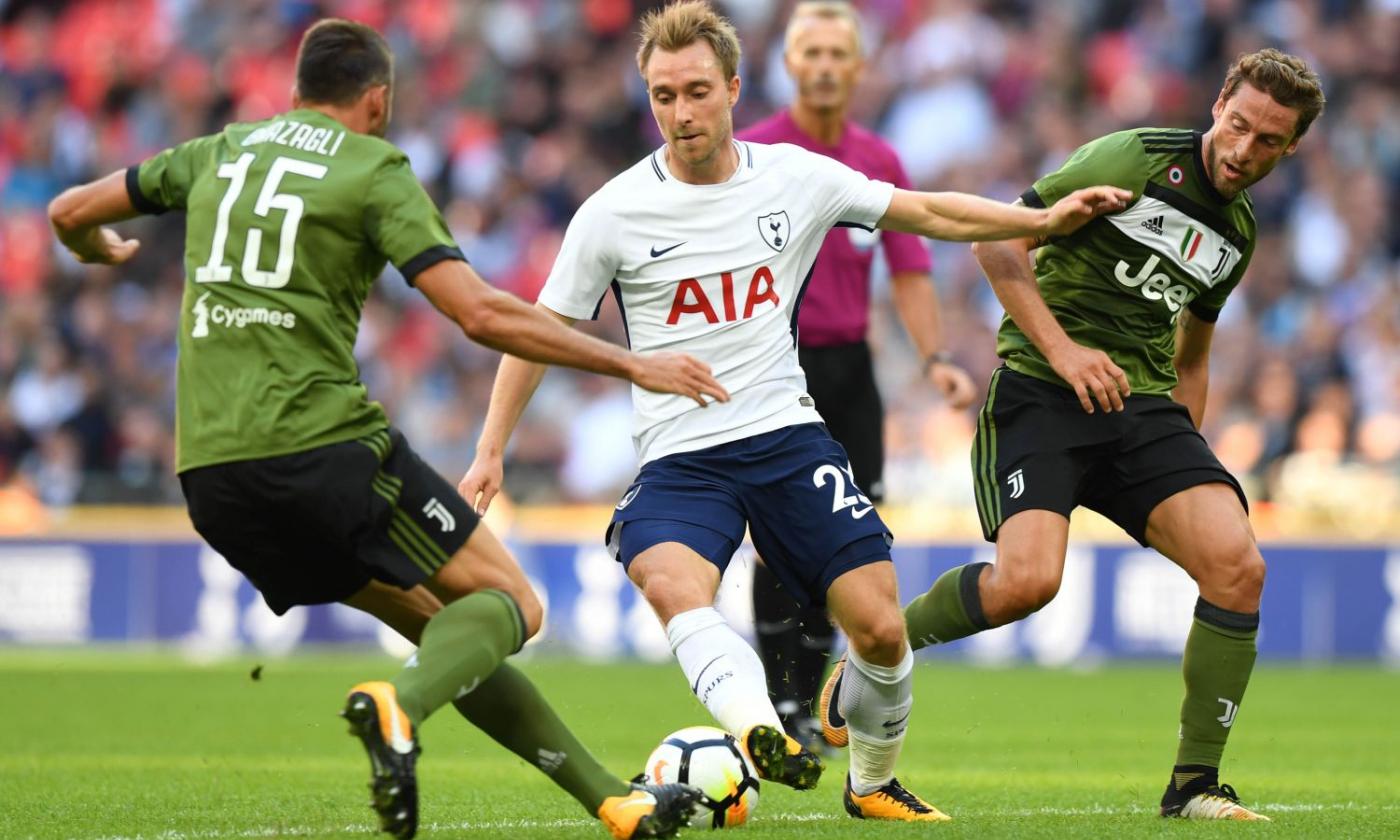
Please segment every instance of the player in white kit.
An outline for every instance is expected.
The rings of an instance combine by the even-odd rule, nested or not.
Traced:
[[[893,772],[912,702],[912,662],[889,549],[893,537],[853,480],[845,452],[830,438],[807,391],[795,344],[796,312],[824,235],[835,225],[879,227],[958,241],[1067,234],[1100,213],[1120,209],[1130,193],[1109,187],[1082,190],[1044,211],[959,194],[901,191],[797,146],[752,144],[733,140],[731,110],[739,95],[739,44],[732,27],[702,0],[689,0],[650,13],[644,21],[638,62],[665,145],[603,186],[576,213],[537,305],[565,323],[595,317],[606,292],[615,294],[633,349],[684,351],[708,363],[731,399],[700,407],[692,400],[633,389],[634,435],[642,471],[617,505],[606,542],[660,618],[691,688],[720,724],[739,738],[762,777],[803,790],[815,785],[823,768],[819,758],[785,735],[768,695],[760,658],[712,607],[722,572],[749,528],[756,550],[799,603],[825,603],[850,642],[840,706],[850,729],[851,769],[844,791],[845,808],[856,818],[940,821],[948,817],[898,784]],[[508,356],[502,360],[474,463],[458,489],[482,511],[501,486],[504,446],[546,367]]]

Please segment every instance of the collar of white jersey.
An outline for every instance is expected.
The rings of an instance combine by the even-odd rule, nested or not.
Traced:
[[[730,139],[739,157],[739,165],[728,180],[714,184],[693,184],[681,181],[671,174],[666,163],[665,153],[668,146],[664,143],[650,155],[651,167],[660,182],[669,182],[689,188],[700,189],[708,189],[724,187],[740,181],[744,172],[754,169],[754,160],[751,144],[735,139]]]

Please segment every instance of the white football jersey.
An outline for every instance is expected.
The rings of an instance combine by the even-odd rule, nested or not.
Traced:
[[[665,146],[617,176],[586,201],[569,224],[560,252],[538,300],[552,311],[576,319],[595,319],[605,294],[611,289],[621,310],[632,350],[685,352],[707,363],[732,399],[702,408],[689,398],[633,388],[634,440],[642,463],[674,453],[696,450],[803,423],[822,421],[808,394],[796,347],[797,310],[826,232],[839,223],[872,229],[888,209],[894,189],[890,183],[874,181],[836,161],[789,144],[767,145],[734,141],[741,163],[728,182],[698,186],[678,181],[665,166]]]

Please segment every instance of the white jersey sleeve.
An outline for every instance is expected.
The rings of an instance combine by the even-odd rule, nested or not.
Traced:
[[[615,247],[617,227],[601,196],[595,195],[584,202],[568,225],[560,252],[538,297],[539,302],[556,313],[578,320],[588,320],[594,318],[601,299],[617,275],[619,260]]]
[[[829,157],[794,147],[798,154],[792,154],[790,166],[797,168],[801,183],[805,185],[818,212],[821,226],[854,225],[873,230],[888,210],[895,187],[887,182],[873,180],[840,162]]]

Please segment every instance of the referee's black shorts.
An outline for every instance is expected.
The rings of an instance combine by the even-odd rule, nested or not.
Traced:
[[[972,454],[976,501],[985,538],[994,542],[1002,523],[1018,512],[1031,509],[1052,510],[1067,517],[1080,504],[1105,515],[1145,547],[1148,516],[1157,505],[1176,493],[1202,483],[1220,482],[1232,487],[1247,510],[1248,502],[1240,485],[1214,455],[1184,406],[1165,395],[1130,395],[1122,412],[1085,412],[1075,393],[1064,385],[1048,382],[1003,367],[994,372],[979,416]]]
[[[833,438],[846,450],[857,486],[873,501],[880,502],[884,496],[883,473],[884,452],[883,439],[883,407],[876,383],[870,350],[865,341],[850,344],[820,347],[799,347],[799,361],[806,375],[808,391]]]
[[[480,519],[450,484],[415,454],[401,432],[386,428],[367,437],[282,456],[224,463],[185,471],[179,475],[191,519],[198,533],[260,591],[270,608],[279,615],[296,605],[343,601],[374,579],[408,589],[428,579],[464,545]]]

